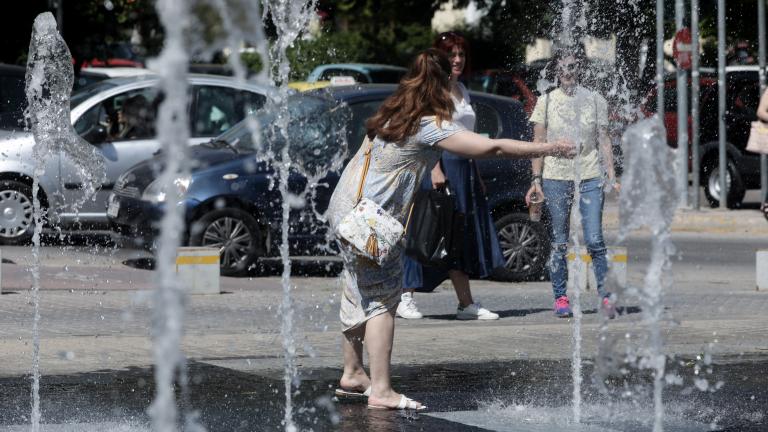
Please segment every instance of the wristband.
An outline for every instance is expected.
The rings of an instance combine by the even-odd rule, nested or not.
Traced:
[[[542,177],[541,175],[533,175],[532,178],[532,183],[541,183]]]

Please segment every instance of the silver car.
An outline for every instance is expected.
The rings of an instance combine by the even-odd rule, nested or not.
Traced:
[[[44,167],[45,173],[39,180],[41,202],[48,215],[49,226],[56,225],[66,230],[88,227],[107,227],[107,199],[118,176],[135,164],[152,156],[160,147],[154,132],[154,116],[163,97],[158,88],[159,78],[151,75],[143,77],[119,78],[98,82],[71,96],[71,121],[76,132],[86,141],[97,148],[102,157],[106,171],[106,180],[98,192],[95,200],[89,200],[78,210],[72,206],[82,195],[80,180],[74,165],[64,153],[48,158]],[[202,143],[220,134],[263,105],[272,90],[266,86],[222,76],[189,75],[190,102],[189,107],[190,129],[190,145]],[[0,244],[15,244],[29,241],[33,228],[32,181],[35,164],[32,155],[34,140],[30,132],[0,131]],[[124,113],[130,107],[141,114],[142,127],[127,127]]]

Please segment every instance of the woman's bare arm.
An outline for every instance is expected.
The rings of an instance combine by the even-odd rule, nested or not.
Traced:
[[[760,100],[758,108],[756,113],[759,120],[768,123],[768,91],[763,93],[763,94]]]
[[[546,129],[543,124],[535,123],[533,128],[534,132],[534,143],[540,143],[545,142],[546,136]],[[532,175],[536,175],[541,176],[543,168],[543,158],[538,157],[531,160],[532,168]]]
[[[570,142],[542,143],[534,143],[509,139],[493,139],[468,131],[461,131],[438,142],[437,146],[443,149],[468,158],[497,158],[501,157],[522,158],[532,158],[546,156],[574,157],[576,148]]]

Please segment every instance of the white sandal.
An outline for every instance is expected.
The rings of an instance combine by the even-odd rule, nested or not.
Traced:
[[[405,396],[406,395],[401,395],[401,399],[396,407],[390,407],[375,405],[368,404],[368,408],[372,409],[395,410],[412,410],[421,411],[427,409],[427,407]]]
[[[372,387],[368,387],[364,392],[352,391],[341,388],[337,388],[334,393],[336,397],[340,400],[357,400],[361,401],[365,399],[370,395]]]

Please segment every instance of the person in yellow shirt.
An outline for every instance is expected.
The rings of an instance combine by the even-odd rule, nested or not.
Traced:
[[[550,156],[532,160],[533,181],[525,200],[530,206],[531,194],[544,195],[546,208],[550,216],[551,236],[551,253],[549,267],[555,301],[553,309],[557,317],[570,317],[572,313],[567,293],[568,272],[566,255],[568,245],[570,214],[574,199],[575,185],[579,185],[579,205],[586,247],[592,259],[602,308],[608,317],[613,318],[615,314],[614,300],[605,288],[605,278],[608,270],[605,246],[602,229],[602,215],[605,189],[620,190],[620,185],[616,180],[608,131],[607,102],[601,95],[580,85],[580,80],[586,66],[586,56],[582,46],[558,48],[548,68],[553,68],[557,84],[555,89],[539,98],[530,119],[534,126],[534,142],[542,142],[560,139],[571,139],[580,149],[575,160]]]

